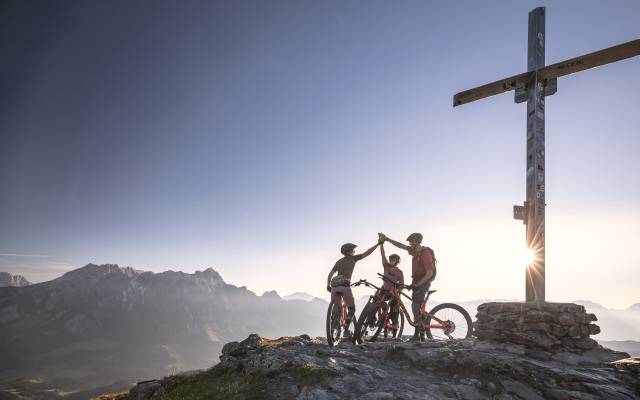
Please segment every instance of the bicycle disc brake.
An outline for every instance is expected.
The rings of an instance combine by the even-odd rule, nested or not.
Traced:
[[[447,329],[443,329],[443,333],[450,339],[454,339],[452,335],[450,334],[453,333],[455,331],[456,327],[454,322],[452,321],[446,321],[446,323],[449,328]]]

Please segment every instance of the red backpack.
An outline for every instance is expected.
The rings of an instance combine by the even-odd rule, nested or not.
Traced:
[[[436,269],[437,261],[434,251],[429,247],[424,247],[430,252],[432,259],[433,276],[431,279],[432,282],[435,278],[437,274],[437,267]]]

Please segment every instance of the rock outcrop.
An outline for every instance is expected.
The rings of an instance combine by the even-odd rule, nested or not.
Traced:
[[[176,399],[180,398],[209,399],[247,398],[262,399],[413,399],[470,400],[493,399],[505,400],[582,399],[637,399],[640,395],[640,359],[629,359],[627,354],[615,352],[599,346],[581,353],[558,351],[548,360],[542,360],[528,355],[525,346],[484,340],[468,339],[419,343],[384,341],[359,345],[343,344],[334,348],[329,348],[323,338],[313,339],[306,335],[269,340],[254,334],[241,342],[232,342],[225,345],[218,365],[206,371],[169,377],[162,380],[143,382],[126,394],[111,398],[138,400],[149,399]]]
[[[598,346],[597,342],[588,336],[600,333],[600,328],[591,322],[598,320],[595,315],[586,313],[584,306],[571,303],[527,302],[493,302],[483,304],[478,307],[477,320],[474,325],[474,333],[477,338],[517,344],[549,353],[564,351],[580,352],[593,349]]]
[[[13,274],[5,272],[0,272],[0,287],[22,287],[27,286],[31,284],[24,276],[17,274]]]

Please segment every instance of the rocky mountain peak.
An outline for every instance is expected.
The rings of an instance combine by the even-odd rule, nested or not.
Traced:
[[[280,295],[278,294],[276,290],[273,290],[269,291],[265,291],[262,296],[264,298],[281,299]]]
[[[117,264],[103,264],[99,265],[90,263],[82,267],[68,272],[63,275],[63,277],[83,278],[97,278],[109,275],[122,275],[131,278],[144,272],[130,267],[121,267]]]
[[[311,338],[306,335],[269,340],[253,334],[241,342],[230,342],[223,347],[220,363],[209,370],[140,383],[127,394],[121,394],[119,399],[149,399],[176,398],[178,394],[200,398],[245,398],[278,399],[441,399],[445,400],[474,399],[518,399],[523,400],[564,399],[632,399],[638,396],[637,382],[640,375],[640,359],[628,358],[628,354],[616,352],[600,347],[587,351],[568,352],[562,351],[543,357],[521,345],[473,339],[430,341],[421,343],[386,340],[356,346],[345,342],[333,348],[327,346],[324,338]]]
[[[27,286],[31,284],[24,276],[17,274],[13,274],[6,272],[0,272],[0,287],[22,287]]]
[[[288,300],[297,300],[308,301],[312,301],[317,298],[310,294],[303,292],[296,292],[282,297],[283,299]]]
[[[212,268],[210,267],[202,271],[196,271],[195,274],[196,277],[207,280],[209,283],[216,284],[222,284],[222,285],[226,284],[225,282],[219,273]]]

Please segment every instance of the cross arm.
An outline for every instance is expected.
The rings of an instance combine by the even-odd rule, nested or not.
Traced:
[[[625,59],[640,55],[640,39],[639,39],[557,63],[545,67],[537,70],[538,79],[542,81],[549,81],[556,78]],[[532,75],[537,71],[530,71],[458,93],[454,96],[453,103],[454,107],[474,101],[513,90],[523,88],[531,81]]]
[[[474,101],[499,94],[525,86],[531,79],[534,71],[531,71],[500,80],[481,86],[458,93],[454,96],[453,105],[454,107]]]
[[[640,55],[640,39],[639,39],[605,49],[546,66],[538,71],[539,78],[544,79],[556,78],[596,67]]]

